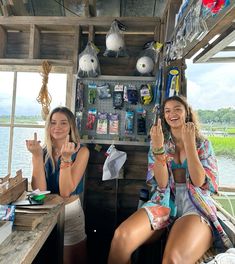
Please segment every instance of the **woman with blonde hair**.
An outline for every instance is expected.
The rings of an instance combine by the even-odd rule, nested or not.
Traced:
[[[131,254],[141,245],[154,239],[160,239],[164,231],[168,228],[169,232],[162,260],[162,264],[193,264],[210,248],[213,243],[217,247],[232,247],[232,243],[227,236],[218,220],[215,207],[212,199],[210,195],[218,190],[216,179],[217,173],[217,163],[210,142],[199,133],[195,115],[184,97],[180,96],[174,96],[166,99],[163,103],[160,116],[156,124],[151,129],[150,134],[151,138],[150,149],[148,155],[148,165],[147,182],[152,186],[153,194],[150,200],[126,220],[116,229],[111,245],[108,262],[110,264],[119,264],[130,263],[131,259]]]
[[[80,140],[75,120],[74,114],[67,107],[56,107],[50,114],[47,119],[45,129],[45,144],[43,148],[37,139],[37,135],[35,132],[33,140],[26,140],[26,144],[27,148],[32,154],[33,171],[32,176],[32,189],[48,190],[59,195],[65,199],[65,218],[64,241],[64,263],[72,264],[75,263],[86,263],[86,240],[84,215],[79,196],[83,188],[82,184],[82,180],[89,158],[89,150],[84,146],[80,146]]]

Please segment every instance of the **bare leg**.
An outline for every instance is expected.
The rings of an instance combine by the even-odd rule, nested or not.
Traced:
[[[145,243],[145,242],[155,236],[155,239],[159,239],[164,230],[152,231],[150,223],[146,212],[144,209],[140,209],[132,215],[126,220],[116,229],[112,242],[108,260],[108,264],[125,264],[130,263],[131,254],[141,245]]]
[[[212,243],[212,232],[210,228],[206,223],[201,221],[201,217],[196,215],[187,215],[177,220],[174,224],[171,230],[169,235],[164,253],[163,260],[162,264],[194,264],[210,247]]]
[[[86,239],[82,241],[75,245],[69,246],[64,246],[64,264],[73,264],[75,263],[84,264],[88,263],[87,256],[87,250]]]

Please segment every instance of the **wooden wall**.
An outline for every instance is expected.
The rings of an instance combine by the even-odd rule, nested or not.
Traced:
[[[98,153],[94,148],[94,144],[89,144],[90,154],[90,158],[85,182],[84,205],[84,210],[86,218],[86,230],[88,237],[88,243],[91,254],[91,263],[105,263],[113,234],[116,227],[129,216],[136,211],[138,204],[140,188],[147,187],[145,181],[147,169],[147,147],[138,147],[117,145],[116,148],[127,153],[127,159],[123,168],[123,178],[110,180],[106,181],[102,181],[103,167],[106,158],[105,153],[108,147],[107,145],[103,145],[102,150]]]

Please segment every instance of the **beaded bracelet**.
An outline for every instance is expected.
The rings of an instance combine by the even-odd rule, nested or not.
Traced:
[[[165,154],[165,151],[163,145],[162,147],[153,149],[152,150],[153,155],[160,155]]]
[[[72,161],[72,159],[71,158],[67,160],[62,157],[61,160],[61,162],[66,163],[71,163]]]
[[[60,165],[60,169],[62,169],[70,167],[72,164],[72,162],[62,162]]]

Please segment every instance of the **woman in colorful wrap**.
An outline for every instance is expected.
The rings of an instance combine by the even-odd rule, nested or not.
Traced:
[[[33,140],[26,140],[26,144],[27,148],[32,154],[33,171],[32,176],[32,189],[48,190],[59,195],[65,199],[65,216],[64,239],[64,263],[68,264],[79,263],[86,263],[86,239],[84,214],[79,197],[79,193],[83,190],[82,180],[89,158],[89,150],[85,147],[80,145],[80,140],[73,113],[67,107],[56,107],[50,114],[46,122],[45,131],[45,144],[43,148],[41,147],[40,143],[37,139],[37,135],[35,132]]]
[[[174,96],[166,99],[162,104],[161,113],[156,125],[152,126],[150,133],[151,138],[150,149],[148,155],[148,166],[147,181],[152,187],[153,194],[150,200],[126,220],[116,229],[111,245],[108,262],[110,264],[130,263],[131,259],[131,255],[138,247],[147,242],[160,238],[165,231],[169,230],[162,261],[163,264],[177,263],[178,264],[194,264],[213,244],[218,247],[232,247],[231,242],[225,233],[218,220],[216,214],[216,209],[210,195],[217,192],[218,189],[216,181],[217,173],[217,163],[210,142],[199,133],[198,127],[195,115],[183,96]]]

